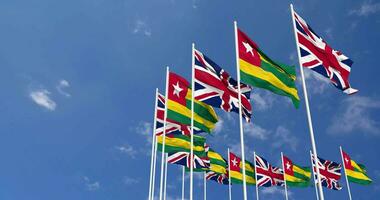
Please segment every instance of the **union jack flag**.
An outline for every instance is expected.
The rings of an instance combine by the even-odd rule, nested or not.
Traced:
[[[168,153],[167,163],[168,161],[168,163],[181,165],[186,167],[189,168],[191,167],[191,156],[190,152],[177,152],[175,153]],[[207,158],[207,153],[209,149],[209,147],[206,143],[205,145],[205,153],[201,155],[193,154],[194,161],[193,164],[193,169],[208,169],[210,166],[210,161],[208,157]]]
[[[330,189],[337,190],[341,190],[342,188],[338,181],[341,177],[341,164],[332,161],[321,159],[323,158],[318,157],[318,166],[320,174],[321,180],[321,185]],[[316,171],[314,156],[313,154],[312,156],[313,168],[315,176],[315,180],[318,180],[317,176]]]
[[[156,128],[156,135],[159,136],[163,134],[164,129],[163,124],[164,124],[165,106],[165,96],[161,94],[158,93],[157,101],[157,105]],[[168,119],[167,118],[166,129],[166,134],[177,134],[190,135],[191,131],[191,126],[182,124],[172,120]],[[195,127],[194,128],[194,134],[197,134],[202,132],[201,130]]]
[[[255,157],[255,168],[257,179],[256,184],[259,186],[265,187],[278,186],[283,186],[284,184],[284,174],[282,169],[278,167],[273,166],[263,158],[257,155]]]
[[[351,88],[349,81],[349,77],[353,61],[339,51],[333,49],[319,36],[315,33],[311,27],[307,24],[305,20],[300,17],[295,11],[294,13],[294,17],[296,29],[296,36],[298,41],[298,45],[301,57],[300,60],[302,66],[311,69],[316,72],[330,79],[333,85],[347,94],[352,94],[357,92],[359,90]]]
[[[228,175],[224,174],[220,174],[212,171],[208,171],[206,174],[206,178],[207,180],[211,180],[216,181],[216,182],[224,185],[228,185],[229,184]]]
[[[228,112],[234,112],[239,113],[238,86],[237,81],[232,78],[227,72],[199,51],[194,49],[195,61],[195,99],[196,99],[212,106],[220,108]],[[242,114],[248,123],[250,121],[252,110],[250,102],[250,95],[251,87],[245,84],[241,84],[241,90]]]

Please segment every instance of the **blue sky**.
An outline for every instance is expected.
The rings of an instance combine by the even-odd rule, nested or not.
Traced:
[[[237,20],[239,27],[252,37],[270,57],[285,63],[296,64],[297,60],[288,1],[211,1],[198,0],[186,1],[172,0],[138,1],[116,0],[112,1],[98,0],[35,1],[1,0],[0,5],[0,56],[1,70],[0,87],[2,95],[0,106],[0,199],[39,199],[103,199],[145,199],[148,191],[150,152],[149,140],[153,119],[154,91],[157,86],[163,92],[166,66],[189,79],[191,60],[191,43],[195,42],[197,48],[236,77],[232,20]],[[306,73],[318,151],[322,158],[340,161],[339,144],[355,159],[365,164],[374,183],[367,187],[351,184],[354,199],[375,199],[380,193],[380,163],[379,159],[380,115],[379,71],[378,66],[380,23],[380,2],[367,0],[331,1],[298,1],[293,1],[296,11],[334,48],[342,51],[354,61],[350,78],[352,86],[359,89],[359,93],[353,96],[346,96],[318,76],[310,72]],[[252,160],[254,151],[274,164],[279,164],[281,150],[299,165],[310,165],[308,152],[311,147],[302,92],[298,83],[301,100],[300,109],[295,110],[289,100],[256,88],[252,95],[254,123],[245,125],[246,155]],[[239,154],[238,115],[219,112],[220,122],[213,136],[207,137],[211,146],[227,157],[227,146]],[[180,171],[178,166],[169,166],[168,185],[168,199],[180,198]],[[208,199],[228,199],[228,188],[209,181],[208,188]],[[314,199],[314,188],[290,189],[291,199]],[[282,192],[279,188],[260,189],[260,196],[266,199],[282,199]],[[345,188],[341,192],[324,190],[327,199],[346,199],[347,195]],[[203,195],[201,177],[197,176],[195,183],[195,196],[198,200]],[[233,197],[240,200],[242,193],[241,185],[233,185]],[[249,188],[249,198],[254,199],[254,188]]]

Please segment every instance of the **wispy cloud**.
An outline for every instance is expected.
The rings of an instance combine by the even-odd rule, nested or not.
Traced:
[[[337,114],[333,117],[332,122],[328,128],[328,132],[332,134],[338,135],[351,133],[355,130],[362,133],[376,135],[380,135],[380,130],[379,128],[380,122],[375,120],[371,115],[372,111],[380,109],[380,100],[375,100],[369,97],[357,96],[350,96],[342,102],[341,106],[338,110]]]
[[[124,177],[123,179],[123,183],[126,185],[132,185],[136,184],[140,182],[140,180],[135,178],[129,177]]]
[[[121,146],[115,146],[115,149],[119,151],[120,153],[125,154],[130,157],[133,158],[135,158],[136,154],[138,153],[134,148],[133,146],[126,144],[125,144]]]
[[[62,80],[61,79],[56,87],[57,91],[62,95],[66,97],[71,97],[71,94],[67,93],[69,92],[64,91],[64,89],[70,87],[70,85],[68,81],[63,79]]]
[[[44,89],[38,89],[36,90],[32,90],[29,94],[30,98],[38,105],[47,109],[48,110],[53,111],[55,110],[57,105],[56,102],[51,99],[49,95],[50,95],[50,92],[48,90]]]
[[[270,109],[272,107],[275,100],[273,95],[266,91],[258,91],[258,90],[252,92],[250,97],[252,100],[253,104],[253,108],[254,110],[263,111]]]
[[[97,181],[92,182],[87,176],[84,176],[83,179],[85,184],[86,190],[91,191],[95,191],[99,189],[100,189],[100,183]]]
[[[148,37],[149,37],[153,34],[152,33],[150,28],[145,21],[141,19],[137,19],[134,24],[134,26],[132,32],[134,34],[142,34]]]
[[[291,148],[291,150],[296,151],[297,149],[298,143],[299,141],[296,136],[292,135],[290,131],[286,128],[282,126],[277,127],[277,128],[273,137],[273,140],[272,147],[277,148],[284,146],[287,146]]]
[[[152,123],[143,121],[140,121],[137,126],[133,128],[135,132],[145,137],[148,145],[152,143]]]
[[[316,94],[321,94],[325,93],[325,92],[328,87],[332,87],[329,79],[311,70],[306,69],[305,71],[304,69],[305,80],[307,80],[308,91],[311,91],[311,93]],[[300,79],[299,77],[299,82],[301,82],[301,77]],[[301,85],[303,83],[300,83],[300,84]]]
[[[273,187],[266,187],[261,190],[261,192],[262,194],[268,196],[275,196],[277,197],[279,195],[284,196],[285,194],[285,192],[283,188]],[[291,197],[293,196],[292,191],[291,193],[288,189],[288,197],[292,198]],[[277,199],[279,198],[275,198],[273,199]],[[268,200],[268,197],[267,198]]]
[[[270,136],[270,131],[267,130],[256,124],[251,123],[247,123],[245,121],[243,125],[244,131],[244,132],[246,135],[256,139],[264,140],[268,139],[269,134]]]
[[[371,1],[363,1],[359,8],[351,10],[351,11],[348,13],[352,15],[363,16],[368,16],[380,12],[380,3],[378,2],[374,3]]]

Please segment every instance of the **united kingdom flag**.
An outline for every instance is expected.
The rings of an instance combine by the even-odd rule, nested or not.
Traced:
[[[339,51],[333,49],[319,36],[315,33],[311,27],[307,24],[305,20],[300,17],[295,11],[294,16],[295,29],[299,49],[301,58],[300,59],[301,65],[314,71],[330,79],[333,85],[347,94],[352,94],[357,92],[359,90],[351,88],[349,81],[349,77],[353,61]]]
[[[212,171],[208,171],[206,174],[206,179],[208,180],[212,180],[224,185],[228,185],[229,184],[229,180],[227,179],[229,179],[227,174],[220,174]]]
[[[341,164],[332,161],[321,159],[323,158],[318,157],[318,166],[320,174],[321,180],[321,185],[330,189],[337,190],[341,190],[342,188],[338,181],[341,177]],[[315,164],[314,155],[310,155],[312,156],[313,168],[315,176],[315,180],[317,180],[317,177]]]
[[[194,49],[195,63],[195,99],[196,99],[212,106],[220,108],[228,112],[234,112],[239,113],[238,86],[237,81],[232,78],[227,72],[199,51]],[[249,85],[241,84],[241,94],[242,114],[248,123],[251,117],[252,111],[250,100],[250,93],[251,89]]]
[[[255,167],[257,179],[256,184],[259,186],[265,187],[278,186],[283,186],[284,184],[284,174],[282,169],[278,167],[273,166],[263,158],[257,155],[255,155]]]
[[[159,136],[163,134],[164,129],[163,124],[164,124],[165,106],[165,96],[159,93],[158,92],[157,101],[157,107],[156,114],[157,112],[156,123],[156,135]],[[177,134],[190,135],[191,131],[191,126],[182,124],[175,121],[174,121],[167,119],[166,128],[166,134]],[[195,127],[194,128],[194,134],[197,134],[202,132],[201,130]]]
[[[184,152],[180,151],[182,152],[168,153],[167,163],[176,164],[186,166],[184,167],[190,168],[191,166],[191,156],[190,152]],[[205,152],[201,155],[193,154],[193,160],[194,158],[193,167],[195,169],[208,169],[210,166],[210,160],[207,155],[208,149],[209,151],[209,147],[206,143],[205,145]]]

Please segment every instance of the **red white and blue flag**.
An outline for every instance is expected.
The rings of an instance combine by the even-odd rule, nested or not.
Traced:
[[[232,78],[227,72],[199,51],[194,49],[195,63],[195,99],[201,101],[214,107],[220,108],[228,112],[234,112],[239,113],[238,86],[237,81]],[[250,93],[251,89],[249,85],[241,84],[241,91],[242,113],[243,117],[249,122],[251,117],[252,111],[250,100]]]
[[[207,180],[211,180],[215,181],[220,184],[227,185],[229,184],[229,178],[227,174],[220,174],[212,171],[208,171],[206,174],[206,178]]]
[[[163,124],[164,124],[165,106],[165,96],[161,94],[158,93],[157,101],[157,105],[156,128],[156,135],[159,136],[163,134],[164,129]],[[191,126],[182,124],[172,120],[168,119],[167,118],[166,129],[166,134],[175,134],[190,135],[191,131]],[[195,127],[194,128],[194,134],[197,134],[202,132],[201,130]]]
[[[263,158],[257,155],[255,157],[255,169],[257,178],[256,183],[259,186],[264,187],[279,186],[283,186],[284,184],[284,174],[282,169],[281,168],[272,166],[270,163]]]
[[[184,166],[188,168],[190,168],[191,162],[191,156],[190,152],[184,152],[180,151],[182,152],[168,153],[167,162],[172,164],[176,164]],[[193,154],[193,158],[194,160],[193,165],[193,169],[208,169],[210,166],[210,160],[207,155],[208,149],[209,151],[209,147],[206,143],[205,146],[205,151],[204,155],[206,156],[200,156],[196,154]]]
[[[335,162],[323,159],[319,157],[318,158],[318,166],[320,174],[321,180],[321,185],[330,189],[337,190],[341,190],[342,188],[338,181],[341,177],[341,164],[339,164]],[[318,180],[317,177],[315,164],[314,155],[312,155],[313,168],[315,176],[315,180]]]
[[[298,45],[300,53],[300,62],[302,66],[311,69],[316,72],[330,79],[333,85],[347,94],[352,94],[357,92],[359,90],[351,88],[349,81],[349,77],[353,61],[339,51],[333,49],[319,36],[313,31],[311,27],[307,24],[305,20],[300,17],[295,11],[294,13],[294,17],[296,29],[295,31],[298,42]]]

